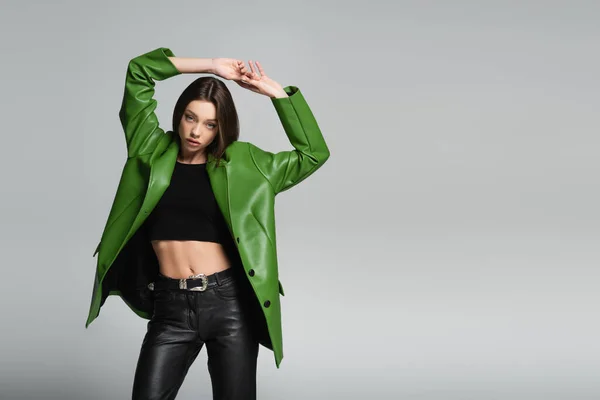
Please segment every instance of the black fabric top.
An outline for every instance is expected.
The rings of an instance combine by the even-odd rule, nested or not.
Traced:
[[[232,239],[225,220],[219,208],[213,193],[205,164],[185,164],[177,161],[171,179],[170,184],[154,209],[145,222],[149,240],[190,240],[207,241],[225,244],[232,244]]]

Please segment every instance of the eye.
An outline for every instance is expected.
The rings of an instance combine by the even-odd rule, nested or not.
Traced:
[[[216,127],[216,124],[210,123],[207,125],[211,126],[211,130],[212,129]]]
[[[193,117],[190,115],[186,115],[186,119],[193,120]]]

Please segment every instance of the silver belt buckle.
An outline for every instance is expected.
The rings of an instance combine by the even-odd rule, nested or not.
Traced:
[[[198,274],[196,275],[191,275],[187,278],[190,279],[202,279],[202,286],[194,287],[189,289],[189,290],[196,291],[205,291],[207,288],[208,283],[208,279],[206,275],[204,274]],[[187,282],[186,279],[180,279],[179,282],[179,288],[188,290],[187,286]]]

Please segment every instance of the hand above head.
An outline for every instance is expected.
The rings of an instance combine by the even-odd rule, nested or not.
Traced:
[[[249,72],[245,66],[243,61],[235,59],[229,58],[212,58],[213,68],[213,73],[218,76],[224,79],[238,81],[244,77],[247,72]]]
[[[237,84],[246,89],[271,97],[286,97],[287,95],[281,85],[267,76],[259,61],[256,61],[256,65],[260,75],[257,72],[251,61],[253,60],[249,60],[250,70],[249,72],[245,67],[241,70],[244,76],[239,80],[234,80]]]

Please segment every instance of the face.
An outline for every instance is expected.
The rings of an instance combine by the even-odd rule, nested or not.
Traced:
[[[194,100],[188,104],[182,116],[179,127],[179,136],[181,140],[181,146],[188,154],[205,152],[206,147],[210,145],[217,135],[218,129],[218,122],[216,118],[216,108],[212,102],[200,100]]]

